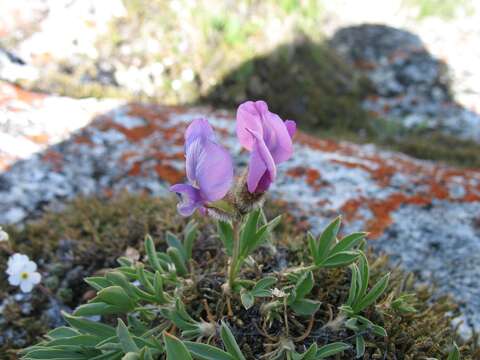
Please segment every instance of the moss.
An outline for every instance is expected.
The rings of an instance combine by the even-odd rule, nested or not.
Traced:
[[[362,94],[366,93],[368,86],[365,79],[357,75],[328,48],[308,40],[302,40],[292,45],[284,45],[267,55],[258,57],[246,62],[226,76],[221,83],[211,90],[201,101],[233,108],[245,99],[265,99],[273,110],[286,118],[296,119],[304,129],[316,128],[358,131],[369,127],[367,114],[361,108]]]
[[[61,213],[49,212],[21,229],[7,228],[11,235],[13,250],[27,253],[38,262],[44,277],[44,289],[37,288],[30,297],[18,302],[14,301],[4,308],[4,318],[0,323],[0,334],[4,335],[0,344],[0,358],[16,359],[15,349],[35,342],[49,327],[58,326],[50,312],[73,308],[91,297],[91,290],[83,284],[82,278],[113,266],[117,257],[125,254],[127,249],[142,249],[144,234],[151,233],[159,248],[164,248],[163,238],[166,230],[179,233],[187,222],[176,214],[174,201],[126,194],[112,199],[85,198],[76,200],[66,206]],[[387,339],[369,339],[367,349],[368,358],[377,358],[387,349],[387,359],[419,359],[427,357],[444,358],[447,350],[455,337],[455,332],[450,326],[450,319],[459,311],[449,298],[433,300],[429,288],[414,289],[412,280],[397,269],[393,269],[389,293],[402,291],[415,292],[417,313],[401,315],[389,306],[390,297],[386,296],[376,307],[369,310],[368,317],[384,324],[389,334]],[[303,343],[332,341],[344,335],[321,332],[321,325],[337,312],[347,295],[349,280],[349,271],[345,269],[322,271],[319,275],[322,280],[314,290],[315,297],[323,303],[321,311],[317,314],[313,334]],[[276,238],[279,244],[279,251],[274,257],[267,251],[258,251],[255,255],[256,263],[260,265],[261,272],[269,272],[276,262],[287,260],[292,265],[308,260],[302,238],[307,226],[287,215],[281,226],[277,229]],[[217,270],[222,273],[224,264],[214,225],[198,216],[201,230],[194,255],[197,265],[197,271],[203,274]],[[252,313],[241,310],[240,304],[235,301],[232,305],[239,315],[232,325],[233,331],[240,336],[253,317]],[[213,310],[219,302],[213,298],[203,299],[198,291],[188,304],[192,313],[205,317],[205,299]],[[241,345],[246,354],[263,350],[263,340],[257,336],[255,340],[244,334]],[[390,268],[385,257],[377,257],[372,266],[373,281]],[[462,345],[462,359],[473,359],[480,354],[475,353],[470,342]],[[214,288],[223,282],[220,274],[210,279],[204,275],[201,284]],[[287,209],[283,203],[273,203],[267,208],[268,218]],[[14,294],[14,288],[8,287],[3,276],[0,281],[0,297],[7,299],[8,294]],[[257,270],[246,267],[242,276],[253,278],[258,275]],[[0,265],[2,272],[8,254],[2,250]],[[29,304],[33,305],[28,314],[22,313]],[[351,358],[353,354],[347,353],[345,358]]]
[[[459,139],[455,137],[440,133],[436,132],[424,136],[415,134],[400,140],[396,139],[391,139],[383,144],[388,144],[394,149],[415,157],[422,159],[439,160],[454,165],[458,165],[463,167],[480,168],[480,144],[473,141]]]

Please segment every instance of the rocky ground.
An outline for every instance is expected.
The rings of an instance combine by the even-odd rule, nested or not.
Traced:
[[[314,61],[303,67],[301,50],[280,68],[284,80],[303,78],[309,85],[309,91],[302,92],[303,86],[291,86],[296,95],[292,109],[303,113],[319,103],[318,112],[299,116],[294,120],[323,117],[332,123],[366,118],[356,107],[365,109],[373,126],[397,136],[400,128],[409,134],[420,134],[421,142],[428,143],[431,130],[460,139],[480,143],[480,72],[478,65],[480,24],[478,3],[456,9],[466,14],[445,21],[435,17],[418,20],[418,9],[404,6],[404,0],[392,0],[370,12],[373,0],[354,6],[352,1],[327,1],[322,9],[309,8],[305,14],[282,8],[283,24],[275,20],[279,10],[267,0],[254,9],[238,4],[239,17],[220,22],[213,12],[197,14],[193,1],[150,2],[170,14],[169,19],[184,24],[174,34],[158,27],[157,11],[143,12],[130,3],[118,0],[86,1],[21,0],[0,2],[0,13],[7,14],[0,25],[0,224],[24,224],[48,207],[55,208],[78,195],[115,195],[125,190],[168,197],[167,185],[184,179],[183,130],[189,121],[199,116],[208,116],[240,163],[247,162],[233,136],[233,113],[212,107],[194,107],[177,104],[194,101],[214,87],[226,95],[222,75],[249,80],[234,82],[228,103],[239,103],[254,89],[266,89],[265,82],[271,82],[273,94],[284,84],[269,72],[253,75],[249,60],[256,54],[264,55],[263,70],[291,51],[298,38],[295,23],[306,24],[299,30],[310,38],[307,50],[316,61],[336,58],[322,69],[320,77],[309,77]],[[345,231],[370,230],[371,247],[389,254],[392,261],[415,273],[423,282],[435,284],[438,294],[452,294],[463,309],[461,332],[467,336],[473,329],[480,330],[480,170],[461,169],[433,162],[416,160],[403,154],[382,150],[374,146],[318,139],[301,132],[297,135],[295,157],[280,168],[279,181],[272,189],[272,197],[285,202],[298,221],[317,231],[340,212],[345,217]],[[322,79],[323,73],[329,74],[337,68],[335,82]],[[325,94],[333,94],[337,102],[324,106]],[[357,135],[363,139],[362,125],[354,124]],[[148,99],[145,103],[128,103],[126,99]],[[391,128],[380,127],[380,119],[385,119]],[[209,23],[201,30],[198,18]],[[327,44],[335,53],[324,52]],[[477,148],[468,148],[475,158]],[[238,27],[239,19],[249,26]],[[362,83],[363,76],[368,79],[368,86]]]
[[[446,0],[438,4],[433,1],[388,0],[381,6],[370,0],[360,6],[353,1],[311,2],[319,6],[292,5],[283,7],[269,1],[253,5],[239,2],[232,17],[219,17],[223,5],[217,8],[208,7],[208,1],[194,2],[187,0],[178,0],[167,3],[155,0],[147,5],[140,2],[115,0],[95,1],[60,1],[36,0],[1,3],[0,12],[11,15],[0,27],[0,34],[4,34],[0,46],[0,79],[16,82],[31,89],[38,89],[81,97],[85,96],[106,97],[111,96],[162,99],[162,103],[176,104],[195,101],[215,86],[222,85],[223,77],[233,72],[236,76],[249,77],[248,67],[240,74],[235,72],[236,66],[245,65],[256,55],[273,54],[277,46],[294,42],[305,36],[318,43],[326,41],[343,59],[370,80],[373,86],[362,106],[371,114],[394,123],[393,132],[398,132],[398,126],[413,131],[435,130],[466,140],[480,141],[479,86],[480,71],[476,70],[480,46],[480,7],[478,2]],[[313,98],[315,103],[321,103],[320,95],[299,86],[300,95]],[[253,78],[255,84],[247,85],[260,89],[263,85]],[[238,89],[239,97],[246,89]],[[424,9],[430,3],[432,8]]]
[[[338,213],[344,214],[346,224],[345,231],[370,230],[371,245],[390,254],[393,261],[402,261],[404,267],[414,272],[424,281],[436,284],[439,294],[450,293],[462,304],[466,322],[462,329],[466,334],[471,326],[480,330],[479,276],[480,198],[480,171],[462,170],[426,161],[418,161],[401,154],[381,151],[374,146],[320,140],[300,132],[296,138],[296,155],[280,169],[279,180],[272,190],[272,196],[286,202],[296,217],[317,231]],[[190,120],[202,116],[207,117],[222,135],[222,140],[234,154],[239,163],[244,163],[246,159],[234,137],[233,114],[206,108],[167,107],[158,105],[129,104],[121,102],[82,100],[26,92],[7,84],[2,84],[3,92],[18,95],[1,98],[0,109],[11,116],[29,118],[37,132],[25,134],[12,127],[2,127],[2,135],[36,144],[35,139],[41,138],[43,150],[27,154],[2,144],[1,157],[4,171],[0,176],[0,224],[19,223],[37,214],[48,205],[53,206],[81,194],[114,194],[122,191],[147,192],[157,196],[167,196],[167,186],[184,178],[183,131]],[[64,108],[65,115],[64,122],[74,119],[72,131],[80,124],[89,124],[58,143],[59,132],[52,119],[27,115],[47,113]]]
[[[480,142],[480,116],[475,112],[464,107],[455,101],[452,93],[448,65],[431,54],[424,45],[419,36],[405,30],[401,30],[383,25],[367,25],[342,28],[329,40],[331,46],[354,67],[367,76],[372,83],[374,90],[363,103],[364,108],[377,117],[385,118],[413,130],[435,130],[464,139]]]

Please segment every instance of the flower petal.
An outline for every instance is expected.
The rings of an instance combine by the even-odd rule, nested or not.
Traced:
[[[198,166],[199,161],[201,160],[202,154],[204,147],[205,141],[200,138],[196,138],[198,139],[193,140],[190,144],[186,150],[186,175],[190,183],[195,183],[197,180],[197,172],[196,170]]]
[[[179,213],[183,216],[191,216],[198,207],[202,206],[203,202],[200,192],[197,188],[187,184],[176,184],[170,187],[170,191],[175,192],[181,195],[181,202],[177,206]]]
[[[10,256],[8,261],[7,264],[8,267],[6,271],[7,274],[10,275],[14,274],[18,272],[23,271],[22,270],[24,266],[29,260],[28,256],[18,253],[13,254],[15,255]]]
[[[276,114],[269,112],[268,113],[263,122],[264,132],[263,138],[276,164],[278,164],[287,160],[293,155],[293,146],[291,137],[284,121]]]
[[[247,129],[253,130],[263,136],[263,130],[261,118],[268,110],[267,104],[263,101],[247,101],[239,106],[237,110],[237,124],[236,126],[237,136],[241,145],[251,152],[255,142],[255,139]]]
[[[286,120],[285,123],[285,125],[289,134],[292,139],[295,134],[297,129],[296,124],[296,122],[292,120]]]
[[[198,139],[209,139],[215,142],[215,135],[213,129],[209,123],[206,119],[201,118],[192,121],[186,130],[185,137],[185,149],[187,150],[190,145],[194,141]]]
[[[207,140],[204,145],[197,164],[196,171],[196,178],[203,199],[212,202],[222,199],[226,195],[230,188],[233,181],[233,161],[228,151],[221,146],[209,140]]]
[[[27,264],[26,262],[23,268],[23,271],[31,273],[31,272],[35,272],[37,269],[37,265],[36,263],[32,261],[28,261]]]
[[[22,281],[20,284],[20,289],[23,291],[21,292],[27,293],[32,291],[34,284],[28,279],[29,280]]]
[[[276,166],[268,148],[259,133],[250,130],[255,140],[255,142],[251,154],[248,171],[247,184],[248,189],[250,193],[259,192],[263,192],[267,190],[271,182],[275,181],[276,175]],[[261,186],[259,189],[259,183]]]
[[[41,274],[37,272],[32,272],[29,277],[30,281],[34,284],[36,284],[40,283],[41,279]]]
[[[21,280],[21,274],[19,273],[15,273],[17,274],[10,275],[8,279],[9,283],[10,284],[14,286],[18,286],[20,284]]]

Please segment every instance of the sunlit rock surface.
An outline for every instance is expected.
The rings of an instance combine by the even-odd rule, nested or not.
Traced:
[[[373,146],[321,140],[300,132],[295,139],[295,157],[279,167],[278,180],[272,189],[271,196],[286,202],[295,216],[316,232],[338,213],[345,217],[345,231],[366,230],[370,232],[371,245],[392,255],[392,261],[401,260],[406,268],[417,273],[422,280],[436,283],[440,293],[452,293],[464,306],[464,313],[470,324],[480,328],[480,171],[458,169],[425,161],[418,161],[401,154],[383,151]],[[190,120],[206,116],[219,132],[222,142],[229,147],[240,165],[246,165],[247,154],[242,152],[234,134],[234,114],[205,108],[176,108],[157,105],[128,104],[118,101],[79,100],[26,92],[7,84],[1,84],[0,107],[0,193],[0,223],[20,223],[37,214],[47,205],[56,204],[80,194],[98,194],[110,196],[124,189],[162,196],[168,195],[167,185],[184,180],[183,131]]]
[[[364,102],[364,108],[374,115],[400,124],[410,129],[423,130],[428,129],[437,130],[464,139],[480,142],[480,117],[478,113],[457,103],[454,98],[458,92],[452,91],[449,64],[431,54],[420,37],[411,32],[383,25],[366,24],[339,29],[329,41],[329,44],[353,67],[368,77],[373,86],[373,91]]]

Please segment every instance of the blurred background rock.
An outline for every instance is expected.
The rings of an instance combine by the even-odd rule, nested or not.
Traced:
[[[192,104],[204,103],[231,108],[247,97],[266,99],[276,111],[299,121],[301,126],[322,136],[342,138],[359,142],[372,142],[422,158],[441,160],[467,166],[479,166],[480,119],[478,115],[480,94],[480,70],[477,63],[480,56],[480,3],[472,0],[418,0],[358,1],[284,0],[277,1],[141,0],[21,0],[0,2],[0,11],[5,19],[0,26],[0,79],[20,84],[23,88],[76,97],[112,97],[153,101],[165,104]]]

